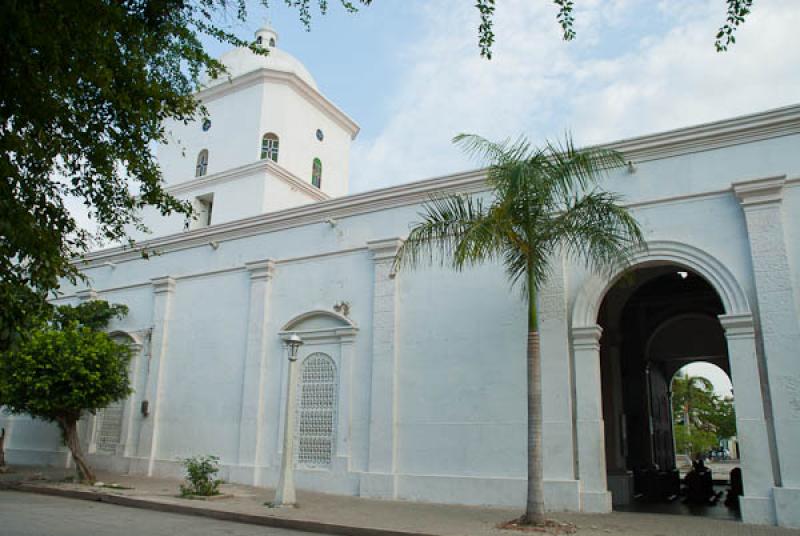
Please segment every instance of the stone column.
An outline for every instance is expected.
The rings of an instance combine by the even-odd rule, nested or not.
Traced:
[[[559,256],[553,260],[554,270],[538,293],[538,327],[541,337],[543,418],[542,438],[543,452],[545,508],[552,511],[578,511],[580,507],[579,485],[575,473],[572,385],[572,362],[570,354],[565,272],[563,258]]]
[[[151,336],[151,347],[146,387],[144,400],[148,403],[149,416],[143,418],[140,432],[139,445],[139,458],[145,462],[144,470],[148,476],[152,476],[157,453],[160,409],[165,371],[165,363],[168,353],[168,337],[172,303],[175,290],[175,281],[170,277],[162,277],[151,280],[154,295],[153,304],[153,328]]]
[[[733,183],[733,189],[740,202],[744,212],[751,254],[766,372],[769,388],[780,479],[779,487],[774,490],[778,525],[800,527],[800,458],[797,454],[800,447],[800,369],[798,357],[800,349],[800,323],[787,250],[782,209],[782,199],[785,176]]]
[[[581,489],[581,511],[586,512],[602,513],[611,511],[611,495],[607,487],[603,414],[602,409],[600,357],[599,353],[602,328],[598,325],[584,327],[572,327],[572,335],[575,369],[576,417],[578,464],[578,473]]]
[[[396,421],[397,405],[396,378],[397,356],[397,282],[393,269],[394,258],[403,241],[399,237],[367,242],[374,264],[372,336],[371,388],[369,430],[369,450],[368,473],[362,475],[361,492],[367,496],[394,498],[396,494],[395,476],[396,464]]]
[[[250,289],[245,359],[243,370],[243,383],[239,431],[238,472],[242,472],[237,480],[259,485],[259,467],[263,465],[263,435],[262,424],[265,411],[265,385],[268,360],[267,351],[267,326],[269,314],[269,302],[272,278],[274,273],[274,261],[265,260],[245,264],[250,276]]]
[[[763,403],[760,376],[757,359],[754,328],[752,316],[748,314],[732,314],[719,317],[726,336],[733,388],[736,419],[737,439],[740,446],[740,453],[744,490],[744,496],[740,498],[742,517],[745,522],[759,524],[775,524],[775,512],[772,494],[774,485],[773,470]]]

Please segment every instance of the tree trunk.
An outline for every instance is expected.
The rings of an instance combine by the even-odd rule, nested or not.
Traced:
[[[0,468],[1,468],[5,467],[6,463],[5,464],[4,445],[5,437],[6,435],[5,428],[2,428],[2,431],[0,431]]]
[[[527,398],[528,420],[528,475],[526,508],[524,520],[527,524],[541,525],[545,522],[544,511],[542,451],[542,405],[541,382],[541,362],[539,338],[539,332],[534,330],[528,332],[527,357],[527,377],[528,389]]]
[[[63,418],[57,420],[58,424],[61,429],[65,445],[69,448],[76,465],[79,480],[94,483],[96,479],[94,472],[85,459],[82,451],[77,431],[77,419],[73,418]]]

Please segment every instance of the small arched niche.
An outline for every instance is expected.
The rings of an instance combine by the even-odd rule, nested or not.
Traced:
[[[131,419],[133,415],[133,400],[134,392],[128,398],[116,401],[97,411],[94,417],[92,442],[90,452],[107,455],[123,455],[130,442]],[[108,334],[116,343],[127,345],[131,350],[131,360],[129,366],[129,379],[132,389],[136,389],[138,368],[140,356],[144,343],[142,336],[138,333],[116,330]]]
[[[294,333],[304,341],[296,357],[299,368],[298,375],[297,434],[298,448],[295,461],[299,470],[320,469],[342,474],[347,472],[349,465],[349,436],[351,376],[354,358],[355,338],[359,329],[351,319],[334,311],[322,310],[312,310],[294,317],[284,325],[279,334],[284,343],[284,351],[289,353],[284,341]],[[282,407],[286,402],[287,388],[285,382],[282,389]]]

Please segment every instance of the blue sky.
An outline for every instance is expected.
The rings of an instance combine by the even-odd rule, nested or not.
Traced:
[[[568,43],[561,41],[553,4],[548,0],[502,0],[497,6],[495,56],[490,62],[479,57],[477,46],[478,15],[471,0],[379,0],[355,15],[346,13],[332,0],[329,14],[315,17],[311,31],[306,33],[295,12],[278,0],[272,0],[269,16],[280,35],[280,47],[298,57],[314,75],[322,92],[361,125],[362,131],[354,145],[351,162],[351,192],[355,192],[431,177],[474,167],[450,142],[453,135],[466,131],[497,139],[525,134],[535,141],[570,130],[578,142],[603,142],[783,106],[798,101],[800,50],[796,43],[796,28],[800,27],[800,0],[756,0],[752,15],[739,33],[736,45],[724,54],[714,52],[713,37],[725,18],[725,0],[576,0],[577,39]],[[248,22],[233,27],[241,37],[250,37],[268,13],[254,1]],[[220,54],[225,47],[209,41],[209,49]]]

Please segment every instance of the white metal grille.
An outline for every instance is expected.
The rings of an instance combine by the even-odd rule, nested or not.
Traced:
[[[336,366],[330,357],[322,353],[315,353],[308,356],[303,363],[300,386],[298,391],[297,464],[312,467],[330,467],[333,450],[335,431],[337,392],[337,379]]]
[[[121,441],[123,410],[123,401],[118,401],[97,412],[97,423],[96,448],[97,452],[108,454],[115,454],[118,446]]]

